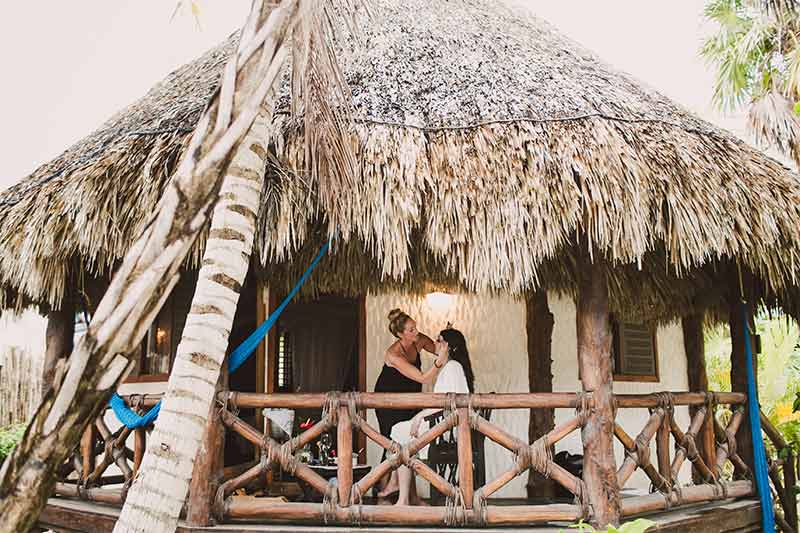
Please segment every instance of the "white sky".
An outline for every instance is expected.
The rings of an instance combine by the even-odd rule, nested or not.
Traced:
[[[145,94],[148,89],[173,69],[193,59],[225,38],[245,19],[250,0],[201,0],[201,30],[187,11],[169,20],[177,0],[83,0],[68,2],[14,2],[0,19],[0,36],[5,82],[0,85],[0,189],[8,187],[92,131],[118,110]],[[742,118],[725,119],[711,110],[712,75],[697,53],[704,31],[701,17],[704,0],[602,0],[506,0],[532,10],[612,64],[628,72],[706,118],[740,132]]]

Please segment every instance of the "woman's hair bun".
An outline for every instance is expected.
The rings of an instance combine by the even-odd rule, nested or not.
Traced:
[[[388,315],[388,320],[391,321],[395,320],[398,317],[404,314],[405,314],[401,309],[397,308],[395,308],[390,311]]]
[[[388,327],[389,330],[395,337],[399,337],[399,333],[405,329],[405,324],[411,317],[399,308],[395,308],[390,311],[387,318],[389,322]]]

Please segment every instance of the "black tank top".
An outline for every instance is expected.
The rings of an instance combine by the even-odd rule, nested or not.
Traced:
[[[396,393],[417,393],[422,391],[422,384],[408,378],[395,368],[384,364],[374,388],[375,392]],[[401,421],[410,420],[420,411],[415,409],[406,409],[402,410],[392,409],[376,409],[376,416],[378,420],[381,434],[390,438],[392,426]],[[416,368],[421,370],[421,359],[418,350],[413,364]]]

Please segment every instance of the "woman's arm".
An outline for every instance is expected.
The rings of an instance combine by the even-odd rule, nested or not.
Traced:
[[[389,350],[385,356],[385,360],[390,366],[395,368],[406,377],[420,383],[428,383],[435,380],[443,364],[439,357],[430,368],[423,373],[420,369],[408,362],[406,358]]]
[[[436,353],[436,346],[434,341],[426,335],[420,332],[415,343],[420,351],[422,349],[434,354]]]

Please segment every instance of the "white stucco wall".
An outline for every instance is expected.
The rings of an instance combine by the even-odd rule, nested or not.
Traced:
[[[387,314],[392,308],[399,307],[415,319],[419,330],[434,338],[449,320],[466,336],[476,380],[476,391],[483,392],[528,391],[527,342],[525,332],[525,303],[508,297],[495,297],[472,295],[452,295],[452,305],[447,309],[431,307],[425,298],[400,294],[368,295],[366,302],[367,318],[367,388],[372,391],[382,366],[385,349],[395,340],[388,330]],[[512,466],[511,453],[487,439],[485,451],[487,482]],[[493,412],[492,420],[514,435],[527,440],[528,414],[527,410],[513,411],[498,411]],[[520,476],[496,494],[501,498],[525,495],[525,480]],[[370,464],[377,464],[381,456],[380,447],[368,444],[368,459]],[[423,354],[423,366],[428,368],[434,359]],[[374,412],[370,412],[371,423],[378,427]]]
[[[528,392],[528,368],[524,302],[507,297],[468,295],[454,295],[450,309],[432,309],[425,298],[399,294],[369,295],[367,299],[367,386],[371,391],[383,363],[383,352],[394,341],[387,329],[386,315],[393,307],[399,307],[416,319],[419,330],[433,337],[450,320],[467,338],[476,377],[477,390],[481,392]],[[578,378],[575,305],[571,299],[551,294],[548,301],[555,320],[552,345],[553,361],[553,390],[557,392],[572,392],[580,390]],[[614,390],[618,393],[640,393],[687,390],[688,384],[685,354],[680,323],[674,323],[657,330],[657,349],[659,358],[660,382],[654,383],[614,382]],[[527,441],[528,410],[498,410],[493,413],[493,420],[513,434]],[[511,453],[487,440],[486,455],[487,480],[493,479],[512,465]],[[647,409],[620,409],[617,415],[618,422],[633,438],[640,432],[649,416]],[[522,475],[497,493],[496,497],[524,497],[527,475]],[[566,450],[572,453],[582,453],[580,432],[576,431],[556,445],[556,452]],[[650,480],[638,470],[626,484],[626,492],[647,492]],[[688,410],[678,407],[675,416],[682,429],[688,427]],[[378,464],[381,452],[377,445],[369,445],[368,458],[370,464]],[[575,414],[572,409],[557,409],[555,422],[559,424]],[[690,464],[686,461],[679,475],[681,482],[689,482],[691,475]],[[617,465],[621,464],[624,454],[622,447],[615,442]],[[423,365],[431,365],[432,357],[423,358]],[[651,460],[655,461],[655,445],[652,444]],[[371,421],[377,428],[377,421],[371,413]]]
[[[552,344],[553,348],[553,392],[572,392],[580,390],[578,379],[576,326],[576,308],[572,299],[550,294],[549,299],[550,308],[555,318]],[[657,329],[657,350],[659,358],[660,381],[645,383],[614,381],[614,393],[626,394],[647,393],[659,391],[684,391],[688,389],[687,367],[680,322]],[[617,413],[617,421],[628,434],[635,438],[641,430],[649,417],[648,409],[620,409]],[[646,492],[650,484],[649,479],[641,470],[637,470],[626,484],[627,492]],[[580,433],[575,432],[557,444],[556,451],[566,450],[572,453],[582,453]],[[676,420],[681,428],[687,429],[689,421],[687,407],[677,407],[675,411]],[[575,414],[571,409],[556,409],[556,424],[563,422]],[[691,480],[691,465],[687,460],[679,473],[679,480],[685,483]],[[618,467],[624,458],[624,449],[615,439],[616,460]],[[651,461],[656,462],[654,439],[651,443]],[[674,443],[671,439],[671,450]]]

